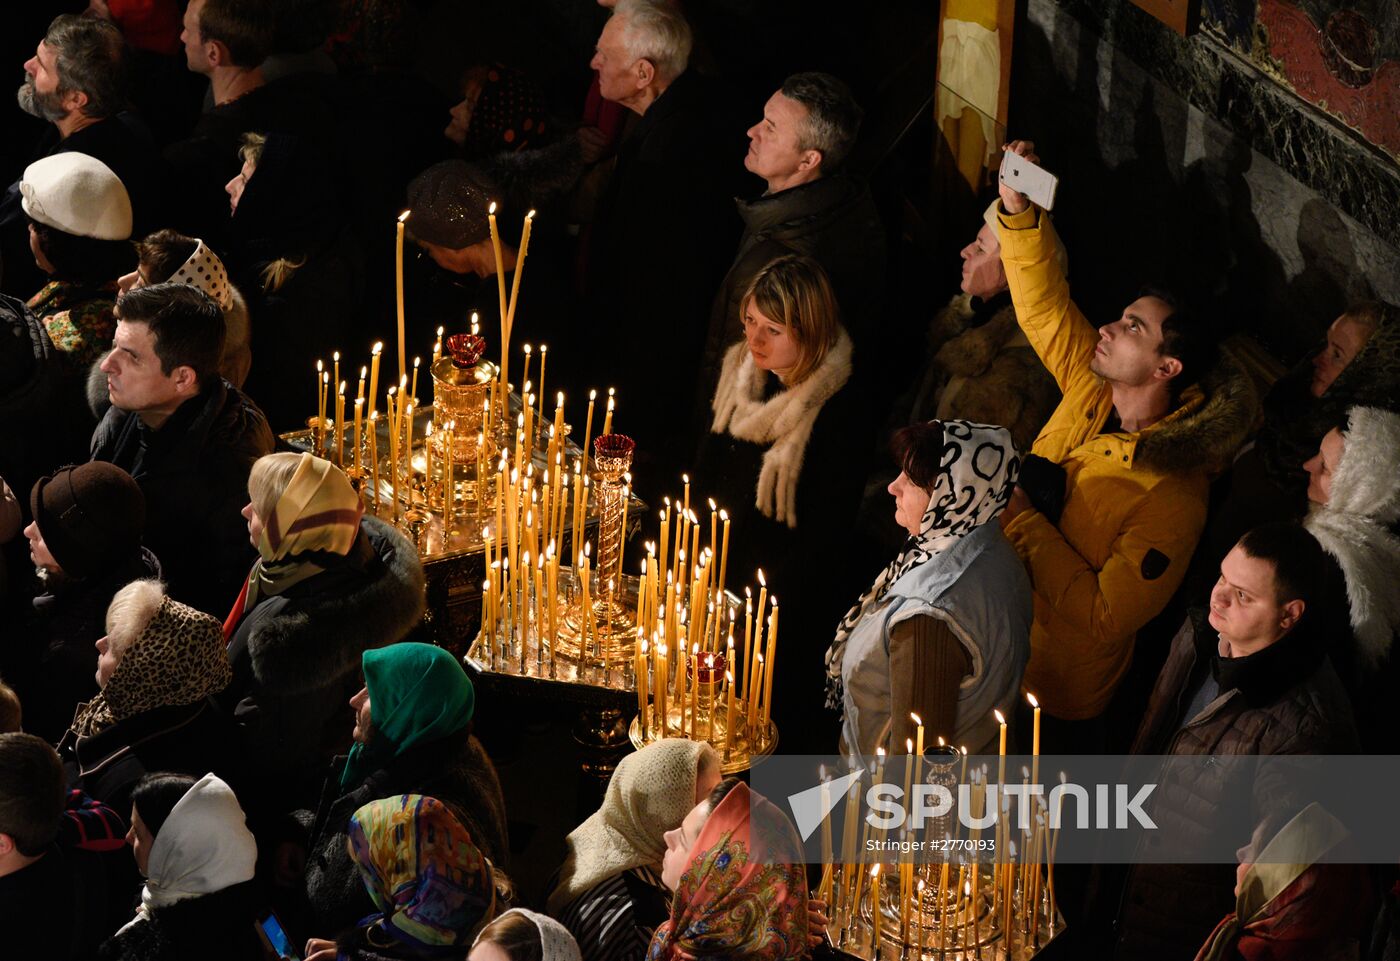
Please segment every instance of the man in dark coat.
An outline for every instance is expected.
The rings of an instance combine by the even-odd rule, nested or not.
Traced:
[[[248,502],[247,481],[253,462],[273,449],[274,438],[262,413],[250,399],[217,375],[224,334],[223,310],[203,292],[189,285],[165,283],[130,291],[119,302],[114,348],[102,364],[112,405],[98,426],[91,441],[91,459],[110,462],[130,473],[145,494],[147,508],[145,543],[161,558],[172,597],[217,617],[226,616],[255,557],[240,510]]]
[[[583,280],[591,325],[588,355],[597,361],[597,370],[617,371],[619,429],[640,439],[635,473],[664,485],[685,463],[685,431],[676,429],[674,408],[662,402],[695,382],[706,326],[706,306],[712,299],[737,233],[726,176],[736,168],[737,138],[729,135],[702,78],[686,69],[691,45],[690,28],[670,5],[647,5],[616,11],[601,33],[592,66],[598,73],[602,97],[637,112],[639,119],[619,150],[616,169],[600,200],[587,249]]]
[[[1316,632],[1317,611],[1308,611],[1323,576],[1324,556],[1313,537],[1296,524],[1269,524],[1248,532],[1222,562],[1220,577],[1212,591],[1207,626],[1186,622],[1175,638],[1138,732],[1133,753],[1215,757],[1355,753],[1359,742],[1347,696],[1326,655],[1325,639]],[[1158,786],[1150,817],[1185,851],[1199,845],[1243,849],[1245,862],[1308,802],[1278,776],[1234,777],[1249,768],[1220,761],[1203,767],[1175,766]],[[1117,909],[1115,957],[1143,959],[1191,957],[1234,903],[1235,869],[1229,864],[1139,864],[1131,866]],[[1228,806],[1247,803],[1250,836],[1225,836]]]
[[[146,510],[142,491],[126,472],[108,463],[94,462],[63,469],[34,483],[30,500],[33,520],[24,530],[42,587],[32,601],[33,612],[22,642],[6,650],[6,676],[12,680],[25,706],[25,729],[55,743],[67,729],[76,705],[98,693],[94,676],[95,642],[107,633],[104,622],[108,606],[118,590],[134,580],[161,577],[161,568],[154,554],[140,545]]]
[[[127,188],[132,204],[134,229],[139,236],[160,225],[161,160],[149,131],[141,119],[126,109],[126,57],[123,37],[115,25],[101,18],[64,14],[55,18],[32,58],[25,63],[25,80],[17,96],[22,109],[51,123],[35,151],[34,160],[71,150],[92,156],[108,166]],[[30,254],[27,219],[22,209],[18,179],[0,197],[0,260],[8,268],[3,279],[5,291],[26,297],[43,285],[45,279]]]
[[[858,135],[863,112],[844,83],[829,74],[810,72],[791,75],[766,103],[763,116],[747,133],[751,144],[743,162],[746,169],[766,181],[765,193],[753,200],[735,200],[745,227],[735,258],[714,298],[709,321],[700,391],[707,412],[724,350],[742,336],[741,299],[756,272],[777,257],[791,253],[807,254],[823,266],[832,282],[842,313],[842,322],[852,339],[858,355],[876,331],[886,263],[884,229],[866,184],[841,168]]]

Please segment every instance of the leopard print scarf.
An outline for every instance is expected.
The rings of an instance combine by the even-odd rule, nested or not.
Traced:
[[[827,707],[842,710],[842,664],[845,645],[858,622],[886,596],[892,586],[910,570],[933,559],[975,529],[993,521],[1007,505],[1019,475],[1020,461],[1009,432],[1005,428],[955,420],[943,421],[943,447],[939,469],[918,537],[910,537],[897,555],[845,616],[826,655]]]
[[[215,618],[165,597],[144,630],[131,642],[104,688],[90,701],[78,707],[72,726],[75,735],[93,736],[120,721],[160,707],[193,704],[224,689],[232,678],[221,625]]]

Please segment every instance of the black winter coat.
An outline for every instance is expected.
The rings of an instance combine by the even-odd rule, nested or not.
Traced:
[[[144,774],[162,772],[182,773],[197,777],[213,772],[237,788],[242,779],[232,726],[212,700],[207,698],[193,704],[159,707],[119,721],[95,735],[82,737],[70,730],[58,746],[68,776],[69,788],[78,788],[124,816],[130,815],[132,790]]]
[[[110,407],[91,438],[91,459],[113,463],[130,473],[145,495],[147,515],[144,542],[161,560],[171,597],[221,619],[227,615],[255,557],[241,511],[248,502],[247,481],[253,462],[273,450],[274,438],[260,409],[245,395],[221,378],[205,386],[200,395],[185,402],[158,430],[149,430],[138,415]]]
[[[838,174],[749,201],[735,200],[744,228],[736,256],[713,300],[706,341],[701,395],[707,403],[714,390],[725,348],[743,337],[739,303],[753,277],[771,261],[786,254],[803,254],[816,260],[829,275],[841,310],[842,321],[859,354],[876,332],[886,265],[884,229],[866,184],[850,175]]]
[[[482,853],[498,868],[505,868],[509,853],[506,807],[496,770],[479,741],[467,731],[415,746],[368,775],[359,785],[342,794],[338,785],[345,758],[337,758],[330,768],[311,829],[306,870],[307,893],[319,931],[341,931],[374,910],[359,875],[347,852],[346,838],[350,818],[359,807],[374,800],[411,793],[432,797],[449,805]]]
[[[24,729],[54,744],[61,738],[72,718],[76,705],[91,699],[98,691],[95,678],[95,642],[106,634],[105,619],[108,606],[116,592],[137,579],[162,577],[162,569],[155,555],[142,547],[126,561],[87,579],[65,582],[33,599],[33,612],[21,651],[16,651],[15,675],[9,675],[24,703]]]
[[[244,809],[266,802],[280,804],[277,810],[310,805],[320,784],[320,775],[327,761],[348,746],[354,720],[347,701],[362,685],[361,656],[364,651],[402,640],[421,620],[425,606],[424,571],[410,542],[388,524],[368,515],[361,520],[361,530],[345,562],[298,583],[280,595],[266,596],[243,614],[230,637],[229,654],[234,678],[217,700],[238,724],[243,753],[256,780]]]
[[[213,961],[259,961],[267,957],[259,939],[255,925],[266,913],[266,902],[256,881],[247,881],[204,896],[186,899],[154,910],[148,920],[134,925],[104,942],[97,953],[98,961],[187,961],[197,958]]]
[[[762,460],[768,447],[706,430],[696,465],[697,474],[710,487],[706,493],[729,512],[735,534],[731,542],[728,569],[729,589],[740,593],[746,584],[758,591],[756,569],[763,569],[770,594],[779,598],[784,668],[774,699],[774,717],[779,729],[781,751],[793,753],[819,753],[830,749],[837,739],[837,718],[824,708],[825,675],[824,656],[841,619],[874,574],[845,570],[838,559],[850,556],[853,544],[852,534],[868,465],[868,421],[861,417],[860,401],[849,381],[824,404],[811,431],[796,489],[796,528],[763,515],[755,505]]]
[[[601,199],[588,242],[585,281],[591,331],[589,356],[595,369],[615,374],[619,400],[618,429],[639,441],[633,475],[666,483],[676,480],[688,455],[682,430],[677,430],[678,406],[689,404],[705,339],[708,310],[738,232],[729,180],[742,168],[741,142],[718,114],[718,100],[693,70],[679,76],[640,118],[619,149],[616,169]]]
[[[1214,757],[1354,753],[1359,743],[1347,694],[1325,654],[1325,646],[1304,620],[1298,628],[1264,650],[1243,659],[1214,658],[1218,636],[1208,626],[1199,628],[1188,619],[1176,636],[1147,708],[1132,753]],[[1172,960],[1193,955],[1219,920],[1234,908],[1234,872],[1229,864],[1138,864],[1130,867],[1118,914],[1116,958]],[[1229,834],[1224,841],[1237,848],[1253,842],[1257,851],[1307,800],[1294,797],[1290,786],[1264,774],[1256,779],[1240,777],[1246,766],[1215,762],[1188,781],[1181,771],[1162,779],[1148,814],[1179,844],[1191,849],[1217,841],[1241,821],[1230,815],[1246,801],[1244,835]],[[1221,693],[1193,718],[1182,718],[1189,699],[1207,670],[1215,670]]]

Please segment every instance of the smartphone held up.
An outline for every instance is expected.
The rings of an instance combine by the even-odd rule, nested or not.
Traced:
[[[1036,164],[1019,155],[1008,150],[1004,155],[999,172],[1000,181],[1020,193],[1037,206],[1044,210],[1049,211],[1053,209],[1058,182],[1058,178]]]

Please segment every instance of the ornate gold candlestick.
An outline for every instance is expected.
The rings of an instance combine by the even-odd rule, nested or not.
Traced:
[[[592,615],[595,620],[589,627],[591,654],[608,661],[631,657],[635,642],[635,609],[625,606],[621,586],[621,559],[625,534],[625,509],[629,493],[623,478],[631,466],[636,444],[630,437],[615,433],[597,437],[594,442],[594,463],[598,471],[599,481],[594,489],[599,515],[597,566],[590,589]],[[578,656],[584,625],[584,614],[581,598],[566,613],[559,631],[560,648],[571,656]]]

